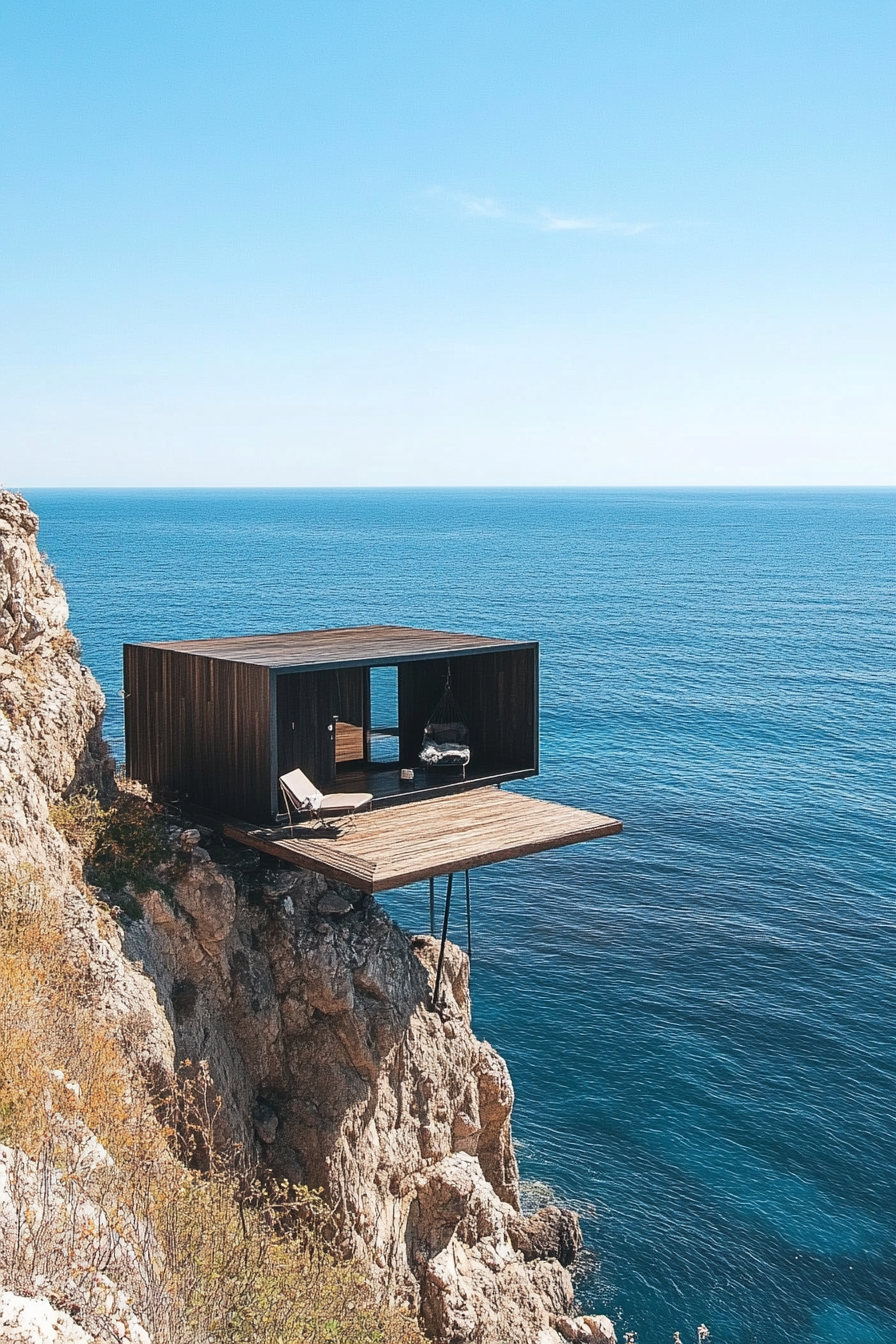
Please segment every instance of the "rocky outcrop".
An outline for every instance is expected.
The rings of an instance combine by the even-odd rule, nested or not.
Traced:
[[[566,1267],[581,1241],[576,1216],[552,1209],[527,1220],[519,1213],[519,1182],[510,1129],[513,1089],[504,1060],[471,1032],[467,957],[452,944],[445,951],[445,1003],[439,1015],[429,1010],[439,944],[427,937],[408,938],[373,899],[300,870],[276,871],[250,852],[227,851],[211,838],[212,854],[190,830],[171,834],[172,845],[188,856],[188,869],[171,867],[173,901],[154,891],[144,898],[145,918],[129,925],[124,946],[152,977],[172,1023],[181,1060],[205,1058],[225,1103],[227,1126],[275,1175],[321,1189],[337,1213],[343,1251],[366,1261],[387,1292],[414,1306],[432,1337],[449,1341],[485,1337],[544,1341],[555,1338],[550,1320],[571,1310],[574,1290]]]
[[[564,1266],[572,1265],[582,1247],[582,1237],[578,1219],[575,1214],[549,1204],[525,1220],[518,1220],[512,1232],[513,1243],[527,1261],[538,1259],[555,1259]]]
[[[89,787],[102,798],[115,791],[114,764],[102,735],[104,696],[92,673],[80,662],[78,642],[67,627],[69,611],[64,591],[36,545],[37,519],[20,496],[0,489],[0,881],[10,874],[31,873],[44,898],[62,905],[73,954],[90,967],[97,1001],[108,1019],[126,1028],[137,1066],[160,1081],[171,1074],[174,1055],[173,1037],[152,985],[121,951],[121,930],[91,898],[84,885],[80,855],[69,846],[51,821],[51,807],[74,791]]]
[[[70,878],[70,857],[67,847],[49,822],[49,804],[74,786],[90,783],[103,792],[112,786],[114,765],[101,734],[104,699],[96,680],[79,659],[78,642],[67,628],[68,606],[61,586],[36,546],[37,519],[19,496],[0,490],[0,865],[8,868],[29,861],[57,886]]]
[[[439,1015],[428,1010],[437,950],[432,939],[407,937],[374,900],[300,870],[280,871],[252,851],[227,848],[219,837],[169,817],[170,860],[159,871],[158,889],[139,895],[142,917],[115,924],[84,881],[79,856],[52,825],[52,807],[88,784],[101,796],[115,789],[111,761],[101,735],[103,697],[68,631],[65,595],[36,546],[37,521],[20,497],[0,490],[0,874],[31,868],[65,912],[73,953],[89,964],[96,1007],[127,1041],[134,1068],[162,1090],[178,1067],[205,1061],[221,1100],[220,1125],[275,1175],[322,1190],[335,1211],[340,1249],[364,1262],[385,1295],[412,1304],[434,1340],[557,1344],[591,1328],[574,1310],[569,1264],[581,1240],[575,1216],[549,1207],[527,1220],[520,1214],[518,1174],[510,1130],[513,1090],[505,1062],[471,1032],[467,957],[449,944],[445,964],[445,1004]],[[80,1339],[79,1329],[20,1277],[0,1299],[0,1339]],[[122,1323],[136,1340],[139,1324]]]
[[[70,1313],[58,1310],[44,1297],[24,1297],[4,1290],[0,1295],[0,1343],[5,1344],[92,1344],[91,1336],[74,1320]]]

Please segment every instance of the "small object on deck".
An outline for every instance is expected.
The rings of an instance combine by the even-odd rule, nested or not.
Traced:
[[[402,782],[413,782],[414,778],[414,769],[402,768],[400,774],[400,778]]]

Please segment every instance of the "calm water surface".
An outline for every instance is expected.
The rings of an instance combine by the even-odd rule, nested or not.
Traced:
[[[895,495],[891,492],[793,492],[33,491],[28,494],[42,521],[40,540],[68,589],[74,627],[109,699],[108,734],[121,752],[121,643],[346,624],[404,623],[539,639],[542,647],[542,776],[518,788],[623,817],[623,836],[474,873],[474,1025],[508,1058],[517,1090],[515,1124],[524,1178],[580,1210],[590,1251],[577,1285],[583,1307],[607,1312],[643,1344],[692,1339],[705,1321],[715,1343],[884,1344],[896,1340],[893,1024],[892,748]],[[426,893],[418,886],[384,899],[396,919],[414,929],[426,924]]]

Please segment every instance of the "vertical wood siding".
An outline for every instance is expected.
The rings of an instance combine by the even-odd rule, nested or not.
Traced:
[[[471,766],[477,770],[491,768],[496,773],[538,768],[538,708],[537,649],[525,648],[451,658],[452,690],[462,711],[470,734]],[[424,727],[444,691],[448,665],[447,660],[431,660],[418,663],[401,664],[398,669],[400,746],[401,764],[414,767],[420,749]]]
[[[336,775],[335,742],[329,729],[334,717],[367,730],[369,726],[369,668],[347,668],[335,670],[309,671],[278,675],[276,679],[277,777],[299,767],[319,789],[324,790],[334,787]]]
[[[267,668],[141,646],[124,645],[126,760],[128,774],[153,788],[169,790],[179,798],[217,812],[258,821],[269,821],[271,812],[270,743],[270,674]]]
[[[424,727],[444,690],[447,671],[447,661],[438,659],[398,665],[399,751],[400,764],[405,767],[414,768],[419,765],[418,756],[422,743]]]
[[[492,766],[496,772],[537,768],[538,709],[537,705],[536,650],[525,648],[451,659],[452,689],[467,718],[470,735],[471,762],[477,769],[481,766]]]

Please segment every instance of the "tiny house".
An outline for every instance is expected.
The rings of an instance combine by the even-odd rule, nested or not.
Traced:
[[[394,626],[349,628],[190,641],[137,643],[124,645],[126,764],[129,775],[153,788],[169,791],[185,804],[218,815],[270,826],[284,810],[277,779],[298,766],[322,790],[372,792],[376,808],[531,776],[538,773],[538,643]],[[461,751],[420,755],[438,717],[451,719],[452,735],[463,739]]]

